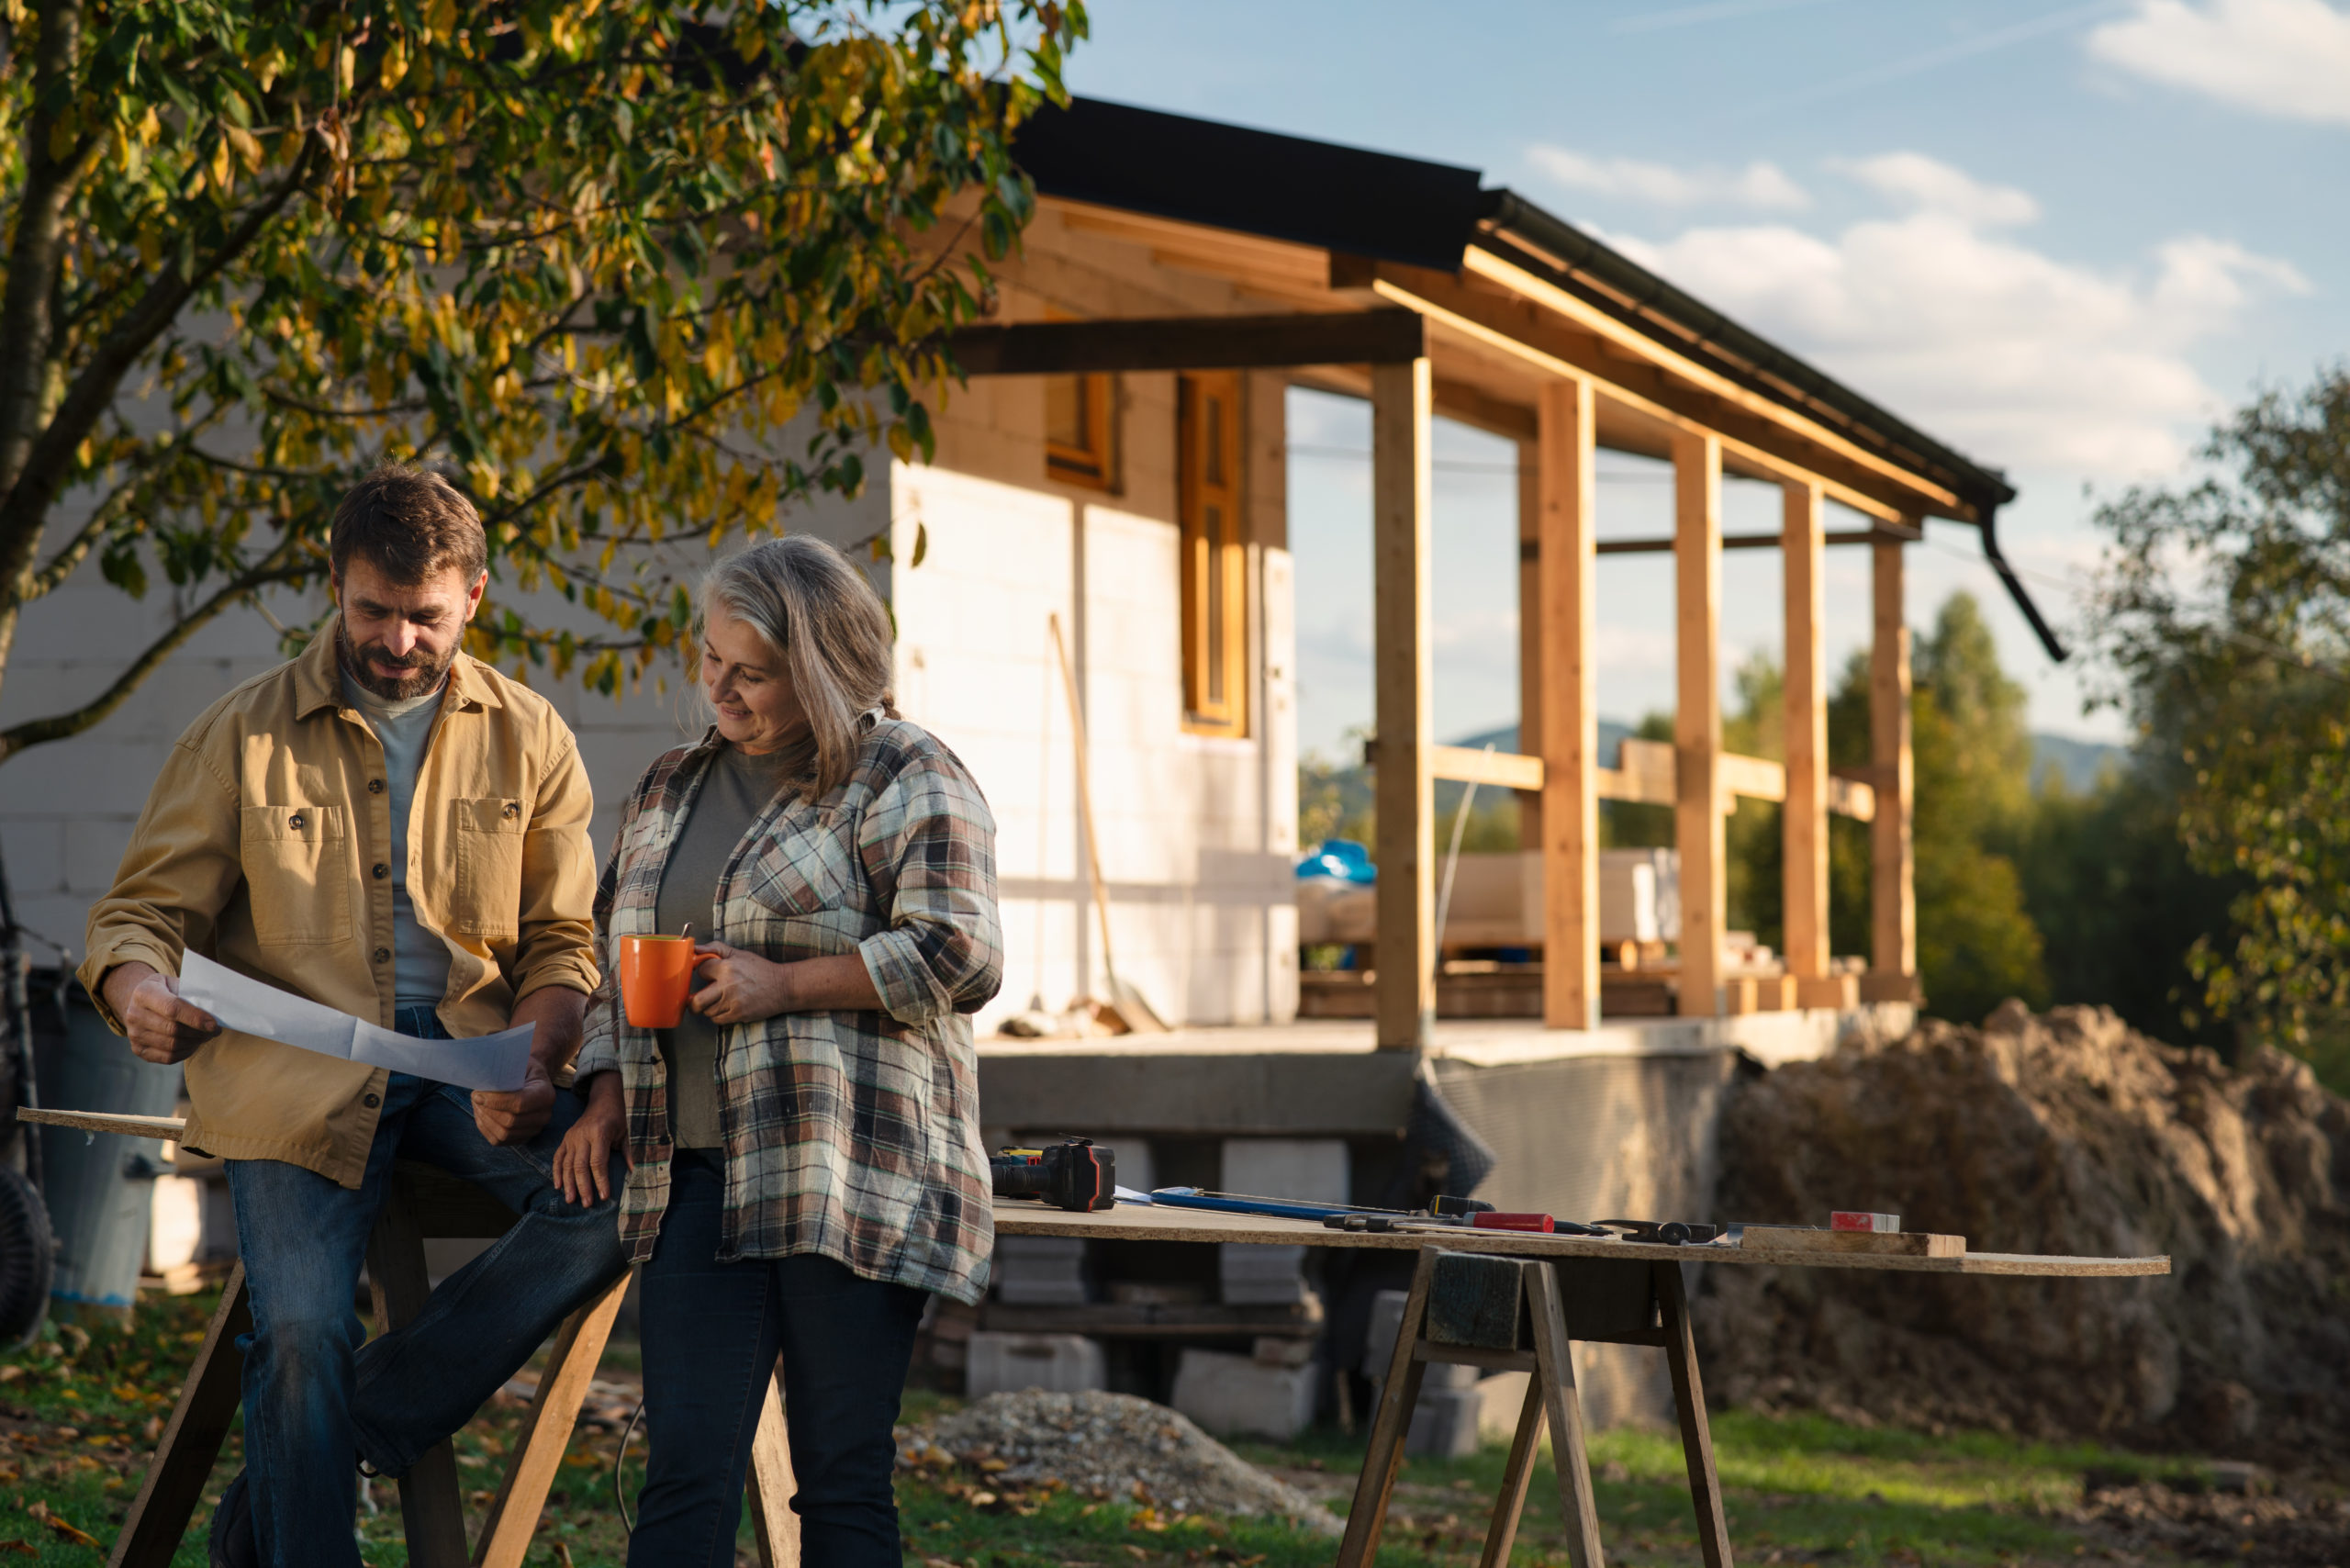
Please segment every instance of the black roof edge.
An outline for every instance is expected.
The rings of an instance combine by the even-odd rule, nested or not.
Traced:
[[[2017,494],[2001,471],[1974,462],[1609,247],[1505,187],[1485,191],[1484,230],[1518,252],[1510,259],[1654,337],[1642,315],[1663,320],[1691,335],[1689,342],[1667,344],[1755,393],[1788,405],[1787,387],[1796,389],[1807,412],[1865,441],[1892,458],[1938,479],[1975,510],[1981,521]],[[1579,283],[1578,273],[1602,286]]]
[[[2017,495],[2002,472],[1973,461],[1548,211],[1505,187],[1483,188],[1480,171],[1091,98],[1072,97],[1065,107],[1045,106],[1020,126],[1013,156],[1043,195],[1455,274],[1472,243],[1496,252],[1759,396],[1808,414],[1951,489],[1981,518]]]
[[[1455,271],[1484,210],[1479,171],[1084,97],[1072,97],[1066,107],[1045,106],[1021,124],[1014,136],[1013,157],[1040,194],[1448,272]]]

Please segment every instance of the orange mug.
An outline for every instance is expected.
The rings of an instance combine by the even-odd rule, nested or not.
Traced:
[[[694,942],[688,936],[626,936],[621,938],[620,980],[627,1023],[639,1028],[672,1028],[678,1025],[697,960]]]

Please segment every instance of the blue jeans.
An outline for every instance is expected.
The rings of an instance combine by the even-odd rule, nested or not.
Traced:
[[[674,1161],[669,1198],[655,1251],[639,1277],[648,1453],[647,1473],[628,1557],[630,1568],[732,1568],[751,1447],[770,1372],[780,1356],[804,1568],[899,1568],[903,1559],[892,1487],[894,1423],[925,1295],[912,1287],[862,1279],[836,1261],[815,1255],[718,1262],[724,1189],[722,1170],[707,1152],[680,1149]]]
[[[255,1327],[241,1338],[246,1470],[261,1562],[281,1568],[358,1568],[352,1526],[359,1460],[395,1476],[469,1420],[569,1314],[625,1271],[613,1199],[585,1209],[566,1203],[551,1184],[551,1159],[582,1107],[577,1096],[559,1092],[550,1124],[527,1145],[493,1147],[477,1131],[467,1090],[392,1073],[360,1186],[354,1191],[299,1166],[272,1159],[227,1162]],[[420,1160],[484,1188],[520,1216],[486,1252],[442,1282],[410,1325],[367,1341],[353,1305],[358,1276],[397,1158]],[[448,1038],[431,1008],[401,1008],[396,1026],[416,1037]]]

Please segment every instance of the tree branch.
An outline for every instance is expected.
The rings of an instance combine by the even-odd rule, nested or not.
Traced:
[[[60,110],[71,105],[70,77],[80,32],[80,7],[71,0],[51,0],[40,9],[30,100],[33,111],[22,129],[23,185],[17,202],[5,296],[0,297],[0,339],[8,348],[0,358],[0,496],[12,491],[31,454],[50,367],[53,330],[50,305],[65,252],[64,216],[74,185],[74,170],[49,153]],[[14,577],[37,545],[37,533],[23,541],[0,532],[0,581]]]
[[[175,452],[184,449],[205,456],[193,443],[196,435],[220,420],[225,410],[217,407],[201,420],[160,445],[151,447],[133,463],[130,476],[103,498],[95,507],[82,529],[38,568],[30,571],[13,598],[13,607],[27,604],[56,589],[83,563],[140,484]]]
[[[207,624],[258,589],[274,584],[297,582],[315,574],[317,566],[307,563],[288,565],[285,560],[294,551],[297,537],[292,534],[260,566],[224,587],[173,624],[151,643],[100,695],[77,709],[0,730],[0,765],[36,745],[67,738],[88,730],[113,713],[150,675]]]
[[[222,244],[185,274],[167,266],[97,348],[70,386],[0,506],[0,540],[43,521],[75,451],[118,394],[122,377],[194,296],[253,242],[300,188],[310,168],[319,143],[308,140],[275,188],[248,210]]]

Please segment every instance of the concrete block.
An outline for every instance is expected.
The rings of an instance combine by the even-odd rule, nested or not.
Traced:
[[[1106,1361],[1100,1342],[1073,1334],[1029,1334],[979,1330],[969,1335],[965,1363],[967,1394],[974,1400],[997,1392],[1016,1393],[1033,1389],[1071,1394],[1106,1388]]]
[[[1498,1372],[1477,1382],[1475,1388],[1480,1403],[1478,1428],[1484,1439],[1507,1440],[1514,1436],[1531,1377],[1525,1372]]]
[[[1414,1410],[1405,1442],[1405,1451],[1410,1454],[1449,1458],[1465,1457],[1477,1451],[1481,1439],[1482,1396],[1474,1383],[1466,1387],[1431,1388],[1424,1384]]]
[[[1085,1272],[1086,1249],[1083,1238],[1049,1237],[1002,1236],[997,1240],[993,1271],[997,1298],[1010,1305],[1079,1305],[1090,1299]]]
[[[1206,1430],[1220,1436],[1255,1436],[1283,1442],[1296,1437],[1312,1420],[1315,1400],[1315,1367],[1267,1365],[1248,1355],[1186,1348],[1179,1366],[1171,1404]]]
[[[1225,1192],[1343,1204],[1349,1200],[1350,1171],[1347,1144],[1342,1139],[1230,1138],[1223,1142],[1221,1180]]]

